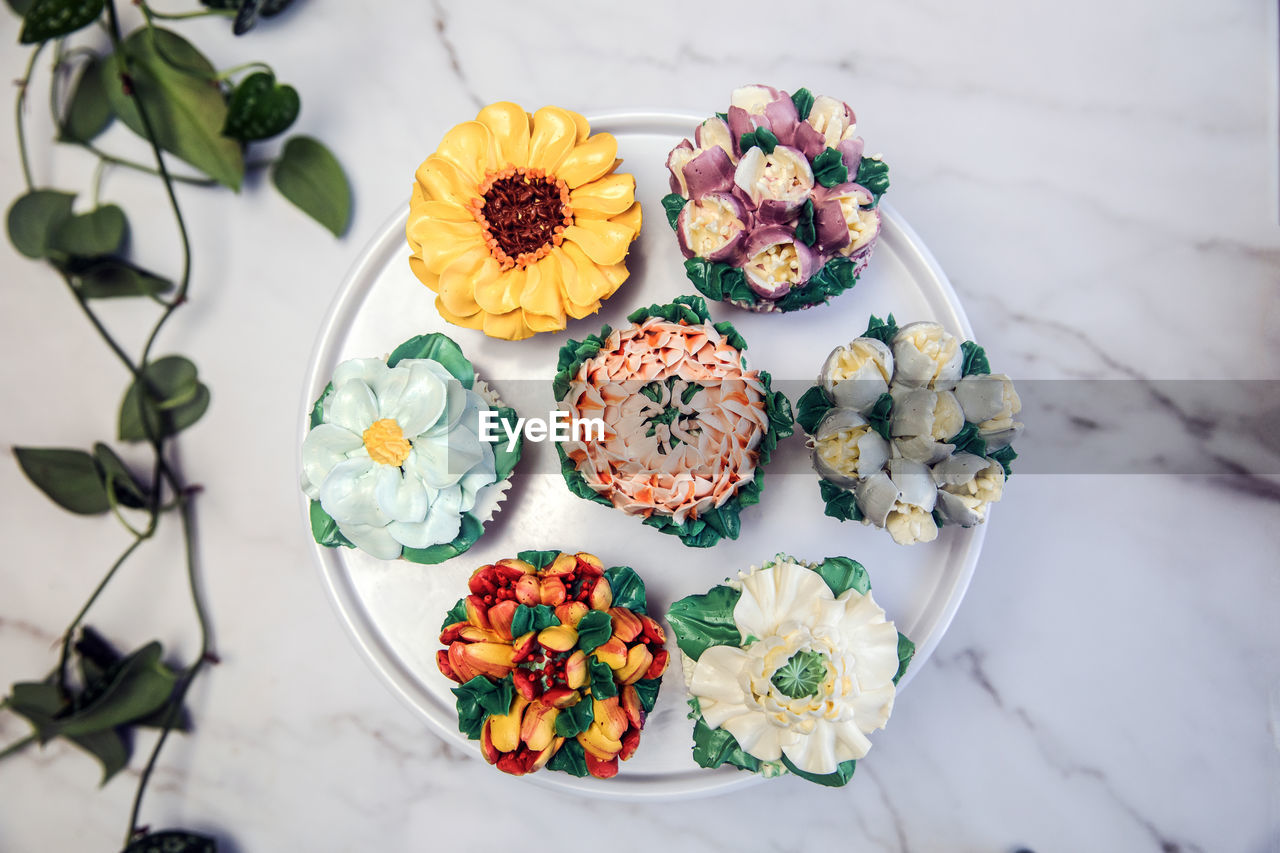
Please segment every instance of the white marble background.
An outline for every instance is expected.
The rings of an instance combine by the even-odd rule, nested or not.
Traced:
[[[741,3],[720,10],[688,2],[361,3],[301,0],[294,11],[235,41],[220,21],[184,25],[221,67],[264,57],[303,94],[299,127],[331,144],[348,170],[359,197],[350,236],[337,243],[257,180],[243,194],[182,189],[197,254],[192,303],[169,328],[161,348],[192,354],[214,392],[214,408],[182,441],[187,476],[208,488],[200,500],[202,561],[222,662],[192,693],[199,733],[170,743],[143,818],[218,833],[229,851],[495,850],[603,841],[623,850],[822,849],[945,851],[1263,851],[1280,849],[1279,489],[1274,480],[1177,476],[1019,476],[994,521],[976,578],[954,624],[849,788],[835,792],[786,782],[711,801],[643,805],[585,802],[510,779],[442,744],[383,688],[342,630],[311,561],[295,498],[295,431],[306,358],[340,273],[407,191],[410,172],[446,129],[491,100],[560,104],[587,112],[642,106],[710,113],[741,83],[760,81],[842,95],[855,104],[864,136],[894,164],[892,198],[948,270],[993,361],[1017,378],[1280,378],[1275,6],[1254,0],[959,4],[947,2]],[[55,276],[1,247],[0,443],[83,446],[110,435],[124,374],[96,342]],[[42,674],[52,663],[51,645],[124,538],[110,520],[75,520],[38,496],[8,458],[1,463],[0,685]],[[0,851],[117,849],[146,738],[133,766],[100,792],[91,759],[57,746],[0,763]],[[172,538],[149,549],[124,571],[90,621],[109,634],[159,636],[183,656],[195,645]],[[1251,413],[1226,412],[1199,431],[1187,412],[1165,407],[1166,428],[1227,459],[1263,460],[1279,471],[1262,425],[1280,409],[1274,394]],[[154,183],[115,171],[106,192],[132,212],[144,263],[172,264],[170,222]],[[36,148],[39,181],[76,186],[93,165],[73,150]],[[15,20],[0,14],[0,76],[22,75]],[[0,144],[0,199],[22,191],[16,150]],[[130,308],[107,312],[130,341],[139,333]],[[25,734],[25,724],[1,715],[0,744]],[[12,111],[1,109],[0,140],[11,139]],[[118,128],[105,141],[130,144]]]

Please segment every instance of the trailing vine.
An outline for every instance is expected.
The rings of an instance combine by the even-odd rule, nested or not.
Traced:
[[[275,158],[250,159],[256,143],[282,135],[296,120],[302,103],[295,88],[277,83],[272,68],[258,61],[219,72],[193,44],[159,23],[214,16],[228,17],[237,36],[286,9],[291,0],[203,0],[201,9],[163,12],[137,0],[143,23],[126,34],[114,0],[5,0],[23,18],[19,41],[31,50],[16,98],[17,145],[26,191],[8,208],[8,237],[19,253],[49,265],[102,341],[131,376],[118,411],[117,439],[150,448],[150,469],[138,474],[103,441],[84,449],[17,447],[14,454],[27,477],[55,503],[76,514],[114,516],[132,537],[63,631],[56,663],[44,678],[13,684],[0,706],[28,721],[32,733],[0,749],[0,759],[59,738],[94,756],[102,766],[104,783],[129,763],[130,729],[150,727],[159,731],[141,772],[123,840],[125,853],[215,851],[215,839],[182,829],[152,830],[140,822],[145,792],[169,734],[191,728],[185,698],[203,668],[215,664],[193,533],[197,487],[187,482],[172,456],[176,435],[201,419],[212,397],[191,359],[156,352],[162,331],[188,297],[192,270],[191,245],[175,184],[239,189],[248,170],[270,169],[271,182],[283,196],[338,237],[347,229],[352,193],[339,163],[322,143],[302,135],[287,139]],[[124,655],[85,622],[93,604],[127,561],[175,513],[182,532],[184,569],[200,641],[195,655],[182,667],[165,663],[163,645],[153,640]],[[145,269],[128,258],[129,220],[119,205],[101,203],[104,178],[110,169],[127,169],[159,178],[181,242],[181,268],[175,280]],[[38,185],[31,164],[24,120],[32,81],[42,56],[52,58],[50,106],[59,142],[97,158],[86,211],[77,212],[77,194]],[[135,355],[110,332],[95,305],[105,298],[147,298],[159,312]],[[115,121],[145,140],[148,156],[138,159],[105,150],[96,140]],[[89,44],[94,24],[106,35],[106,51]],[[170,156],[186,162],[179,172],[170,168]],[[60,86],[60,77],[75,74],[74,86]]]

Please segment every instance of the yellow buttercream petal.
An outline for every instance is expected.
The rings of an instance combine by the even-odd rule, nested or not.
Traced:
[[[567,227],[563,233],[564,241],[576,243],[590,259],[598,264],[610,265],[620,262],[626,255],[631,241],[635,233],[629,226],[609,220],[582,219]]]
[[[446,221],[474,221],[474,217],[471,211],[459,204],[448,201],[425,200],[415,203],[411,203],[411,215]]]
[[[573,319],[582,319],[598,312],[602,306],[600,301],[596,301],[588,305],[566,305],[566,314]]]
[[[577,112],[566,110],[573,119],[575,124],[576,132],[576,142],[580,143],[586,140],[590,133],[590,127],[589,123],[585,117]]]
[[[524,310],[524,323],[535,333],[560,331],[565,328],[566,320],[563,311],[557,316],[544,316]]]
[[[447,201],[457,204],[465,204],[478,195],[478,182],[460,171],[453,163],[433,154],[420,165],[415,176],[425,199]]]
[[[437,149],[436,154],[451,162],[478,184],[484,179],[485,173],[499,167],[499,154],[498,147],[493,135],[485,124],[477,121],[462,122],[447,133]]]
[[[486,316],[482,311],[470,316],[456,315],[449,311],[444,305],[441,297],[436,297],[436,307],[442,318],[448,322],[465,328],[478,329],[483,329]]]
[[[409,258],[409,264],[411,269],[419,280],[426,286],[434,291],[439,292],[439,276],[427,270],[420,258],[415,255]]]
[[[630,228],[633,232],[633,240],[635,235],[638,235],[642,226],[642,211],[640,202],[636,202],[620,215],[612,217],[611,221],[616,224]]]
[[[575,216],[580,212],[592,214],[592,218],[601,218],[613,216],[625,212],[634,204],[635,180],[633,175],[615,173],[594,180],[570,192],[570,204]]]
[[[491,257],[483,245],[474,248],[458,258],[440,274],[438,292],[445,307],[453,314],[463,316],[470,316],[482,310],[475,297],[476,282],[496,277],[500,270],[499,265]]]
[[[526,166],[528,161],[530,133],[530,118],[523,108],[511,102],[500,102],[483,107],[476,119],[488,127],[498,145],[501,161],[500,168],[505,165]]]
[[[564,312],[560,286],[560,266],[556,259],[549,255],[526,268],[526,283],[519,302],[527,314],[532,313],[559,320],[561,329],[564,324]]]
[[[503,271],[499,271],[497,275],[490,274],[475,281],[474,286],[475,299],[481,308],[488,313],[503,314],[516,310],[520,305],[520,298],[525,286],[526,271],[517,267]]]
[[[483,331],[487,336],[508,340],[521,340],[529,337],[534,333],[524,321],[523,311],[517,310],[504,314],[489,314],[477,315],[483,317]]]
[[[439,274],[455,259],[478,245],[483,246],[482,228],[476,221],[452,221],[421,217],[410,220],[407,231],[408,239],[419,242],[422,260],[429,271]]]
[[[604,292],[600,295],[600,299],[605,299],[613,295],[629,276],[629,271],[624,261],[613,265],[596,266],[608,284]]]
[[[585,305],[596,301],[608,285],[597,267],[576,244],[566,242],[552,252],[551,257],[555,258],[560,267],[560,277],[563,295],[569,305]]]
[[[551,172],[555,172],[560,163],[575,145],[577,130],[572,113],[559,107],[548,106],[540,109],[534,114],[529,153],[529,166]]]
[[[617,150],[617,142],[611,133],[598,133],[575,147],[565,157],[556,170],[557,176],[573,189],[595,180],[607,174],[614,167]]]

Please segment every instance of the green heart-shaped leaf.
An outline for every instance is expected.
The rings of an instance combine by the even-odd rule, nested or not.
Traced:
[[[88,685],[73,705],[72,714],[58,719],[59,733],[66,735],[81,735],[111,729],[148,715],[168,702],[177,683],[177,675],[160,660],[163,650],[159,643],[153,641],[107,669],[99,682]]]
[[[76,281],[78,291],[83,298],[90,299],[157,295],[170,291],[174,285],[170,282],[119,258],[103,258],[72,266],[71,271]]]
[[[288,140],[272,172],[272,181],[283,196],[338,237],[347,229],[351,211],[351,188],[338,161],[324,145],[310,137],[296,136]]]
[[[73,90],[59,128],[59,137],[61,141],[88,142],[97,137],[111,122],[113,115],[107,91],[104,62],[95,57],[86,62]]]
[[[9,210],[7,220],[9,238],[16,249],[26,257],[34,259],[46,258],[50,249],[53,236],[63,223],[70,218],[74,195],[52,190],[33,190],[15,200]]]
[[[167,356],[149,364],[142,375],[148,390],[145,401],[140,404],[140,391],[138,382],[131,383],[121,404],[118,427],[119,439],[127,441],[144,441],[150,436],[161,438],[177,433],[198,421],[209,405],[210,395],[207,387],[198,380],[195,364],[180,356]],[[143,421],[144,410],[146,419],[146,427]]]
[[[72,256],[88,258],[111,254],[119,250],[127,234],[128,226],[124,212],[117,205],[105,205],[88,213],[71,216],[58,227],[53,236],[50,247]]]
[[[166,830],[158,832],[150,833],[131,842],[121,853],[217,853],[217,842],[213,838],[182,830]]]
[[[95,443],[93,457],[98,466],[105,489],[110,480],[110,488],[119,504],[132,508],[141,509],[149,505],[149,489],[137,480],[114,451],[108,446],[102,443]]]
[[[233,92],[229,100],[226,123],[222,132],[226,136],[246,142],[270,138],[283,132],[290,127],[297,118],[300,108],[299,95],[292,86],[277,84],[273,74],[264,71],[255,73],[244,79]]]
[[[26,11],[19,41],[23,44],[35,44],[74,32],[90,24],[100,16],[106,0],[35,0]]]
[[[243,156],[239,143],[221,134],[227,115],[227,107],[216,80],[216,71],[206,58],[191,44],[173,32],[158,28],[143,27],[129,34],[121,48],[131,68],[129,93],[122,84],[126,64],[120,54],[114,54],[107,60],[108,94],[113,110],[130,129],[145,139],[147,132],[138,109],[138,100],[143,104],[159,145],[225,185],[238,190],[245,174]]]
[[[30,481],[61,507],[77,514],[97,514],[107,512],[111,506],[94,458],[84,451],[71,449],[15,447],[14,451],[21,468]]]

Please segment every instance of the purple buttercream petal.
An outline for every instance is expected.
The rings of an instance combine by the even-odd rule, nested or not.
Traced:
[[[782,93],[778,98],[767,104],[764,110],[764,115],[769,128],[780,142],[785,145],[792,145],[799,120],[798,113],[794,103],[786,93]]]
[[[751,115],[741,108],[731,106],[728,111],[728,127],[734,148],[735,156],[741,157],[741,137],[745,134],[752,131],[756,128],[756,124]]]
[[[670,174],[669,181],[671,192],[684,195],[684,189],[681,185],[679,173],[682,160],[681,152],[690,152],[694,150],[692,143],[688,139],[684,139],[669,152],[666,164]]]
[[[780,200],[764,199],[760,203],[756,211],[757,220],[763,225],[774,225],[784,223],[793,218],[798,210],[802,203],[789,202]]]
[[[801,122],[796,125],[791,145],[799,150],[811,161],[826,148],[825,137],[806,122]]]
[[[850,181],[854,180],[857,176],[864,149],[864,140],[860,137],[854,137],[838,143],[837,150],[841,153],[843,162],[848,170]]]
[[[850,240],[849,230],[839,201],[835,199],[818,203],[815,207],[814,223],[816,234],[816,241],[813,248],[825,256],[830,256],[849,244]]]
[[[733,184],[735,167],[727,153],[720,146],[715,146],[697,155],[684,166],[683,175],[687,184],[690,198],[698,199],[709,193],[729,191]]]

